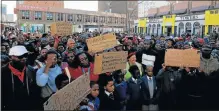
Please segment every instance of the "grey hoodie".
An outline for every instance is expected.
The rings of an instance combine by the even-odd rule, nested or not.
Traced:
[[[219,61],[215,58],[212,56],[211,55],[210,59],[206,59],[201,56],[200,67],[205,73],[207,75],[209,75],[213,72],[219,70]]]

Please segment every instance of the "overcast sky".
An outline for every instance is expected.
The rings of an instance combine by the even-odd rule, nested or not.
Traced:
[[[64,7],[66,8],[77,9],[86,10],[93,11],[97,11],[98,9],[98,1],[64,1]],[[16,6],[16,1],[2,1],[2,5],[3,4],[7,5],[7,14],[12,14],[14,13],[14,9]],[[16,17],[15,18],[16,20]]]

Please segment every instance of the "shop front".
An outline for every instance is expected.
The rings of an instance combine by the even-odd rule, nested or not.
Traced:
[[[141,18],[143,19],[139,19],[138,22],[138,33],[142,34],[146,33],[146,25],[147,21],[146,18]]]
[[[162,30],[162,34],[163,34],[167,36],[173,36],[175,31],[174,28],[175,30],[175,19],[176,15],[165,15],[167,16],[163,16]]]
[[[205,35],[212,33],[213,31],[217,31],[215,32],[219,33],[219,9],[214,9],[216,10],[206,10],[205,13]]]
[[[147,35],[151,35],[160,36],[162,34],[162,30],[161,26],[162,22],[162,19],[156,18],[149,18],[148,17],[146,26],[147,28]]]
[[[205,19],[205,15],[203,14],[199,14],[201,15],[180,15],[176,16],[175,23],[176,31],[175,31],[177,36],[179,36],[185,33],[187,33],[195,35],[203,36],[204,34],[205,24],[204,26],[205,22],[204,24]]]
[[[45,24],[33,24],[25,23],[21,25],[20,29],[24,31],[22,32],[29,32],[33,33],[37,31],[41,33],[44,33],[45,31]]]

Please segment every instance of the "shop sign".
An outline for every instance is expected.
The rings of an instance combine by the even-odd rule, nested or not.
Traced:
[[[197,20],[204,19],[205,18],[204,14],[202,15],[192,15],[180,16],[176,17],[176,21],[186,21]]]
[[[148,19],[147,22],[154,23],[158,23],[162,22],[162,19]]]
[[[41,7],[34,6],[26,5],[18,5],[18,9],[21,10],[27,10],[40,11],[47,11],[48,9],[49,8]]]

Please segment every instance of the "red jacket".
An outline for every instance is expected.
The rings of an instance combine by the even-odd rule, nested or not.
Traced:
[[[68,66],[68,69],[70,73],[71,77],[71,78],[76,79],[79,77],[83,74],[82,68],[80,66],[76,69],[72,68]],[[94,81],[97,82],[99,78],[99,75],[97,75],[93,73],[94,69],[94,64],[92,63],[90,63],[90,81]],[[86,71],[84,72],[88,72],[88,68],[83,69]]]

